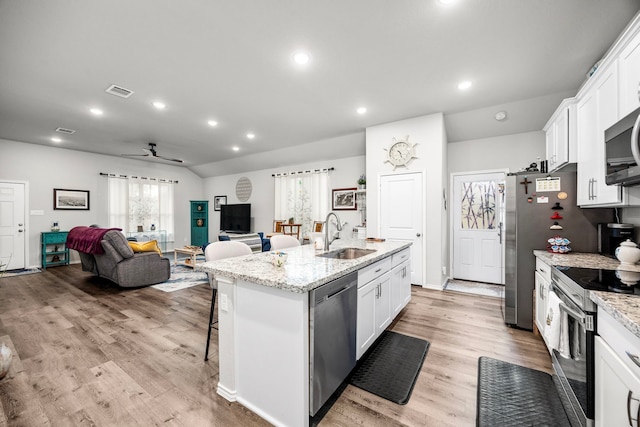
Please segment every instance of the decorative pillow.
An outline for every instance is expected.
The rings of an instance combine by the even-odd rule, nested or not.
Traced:
[[[134,252],[158,252],[159,255],[162,256],[162,252],[158,245],[157,240],[149,240],[151,241],[140,242],[130,241],[128,242],[131,248]]]

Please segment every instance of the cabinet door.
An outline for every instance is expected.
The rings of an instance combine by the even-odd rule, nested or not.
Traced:
[[[640,381],[601,337],[595,336],[595,426],[630,426],[638,427],[638,417],[640,413]]]
[[[409,281],[409,299],[410,297],[410,280],[408,280],[410,272],[407,270],[408,261],[406,261],[393,268],[391,272],[391,297],[392,319],[404,308],[407,303],[407,294],[406,285]]]
[[[377,331],[377,336],[381,334],[392,321],[391,296],[391,274],[388,272],[376,279],[377,285],[379,289],[375,308],[375,316]]]
[[[356,356],[358,360],[375,340],[377,331],[376,324],[376,320],[375,307],[377,298],[378,284],[378,280],[373,280],[358,289],[357,322],[356,339],[357,341]]]
[[[563,166],[569,162],[569,108],[567,107],[559,115],[555,123],[555,134],[554,167],[559,167]]]
[[[640,106],[640,33],[638,33],[625,48],[621,53],[619,59],[619,87],[620,91],[619,93],[620,117],[624,117]]]
[[[556,149],[556,128],[557,126],[555,122],[553,122],[546,131],[545,137],[546,139],[546,156],[548,163],[548,167],[549,171],[555,170],[557,154]]]
[[[535,298],[536,306],[535,319],[536,325],[541,335],[544,337],[544,334],[546,322],[547,302],[548,290],[548,285],[546,281],[539,272],[535,271]]]
[[[577,107],[577,124],[578,142],[577,187],[577,203],[581,206],[587,206],[595,204],[593,184],[595,178],[594,174],[596,166],[596,134],[597,130],[596,121],[597,114],[595,90],[591,90],[584,94]]]

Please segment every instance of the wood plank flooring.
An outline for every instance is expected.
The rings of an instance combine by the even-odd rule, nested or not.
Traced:
[[[152,288],[124,289],[83,272],[77,264],[47,269],[43,273],[0,278],[0,340],[12,347],[14,358],[9,375],[0,381],[0,426],[224,426],[267,426],[266,422],[237,403],[230,403],[215,393],[218,378],[217,333],[213,332],[209,362],[203,360],[211,292],[208,285],[201,285],[168,294]],[[321,426],[475,426],[477,361],[479,356],[489,356],[551,373],[550,358],[540,338],[527,331],[508,328],[502,322],[499,299],[444,291],[435,291],[412,287],[412,300],[389,329],[431,341],[428,354],[409,403],[402,407],[349,385],[321,422]]]

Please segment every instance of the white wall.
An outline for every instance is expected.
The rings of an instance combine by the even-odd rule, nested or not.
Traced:
[[[98,224],[104,226],[108,226],[106,184],[107,178],[99,176],[99,172],[144,176],[177,180],[175,195],[175,236],[176,246],[180,247],[188,243],[190,236],[189,200],[202,199],[202,180],[187,168],[151,162],[95,154],[0,139],[0,180],[21,181],[28,181],[29,188],[27,218],[27,227],[29,252],[26,261],[27,266],[40,266],[40,232],[50,231],[52,221],[58,221],[62,231],[81,225]],[[90,211],[69,211],[53,210],[53,188],[88,190],[90,194]],[[42,210],[45,215],[30,215],[33,210]],[[77,254],[73,251],[71,262],[78,261]],[[167,243],[167,250],[173,250],[173,244]]]
[[[332,188],[355,188],[360,175],[365,172],[365,156],[355,156],[336,160],[312,162],[271,169],[267,169],[237,174],[213,177],[204,179],[204,197],[210,201],[209,232],[209,240],[214,241],[218,240],[220,217],[220,212],[213,210],[213,200],[215,196],[226,196],[228,204],[241,203],[236,197],[235,188],[238,178],[247,177],[251,181],[253,190],[250,199],[245,203],[251,203],[252,217],[252,231],[257,232],[262,231],[266,233],[272,231],[274,218],[274,182],[272,174],[293,171],[334,167],[334,171],[330,172],[330,188],[326,189],[330,192]],[[342,222],[348,222],[340,235],[344,238],[349,236],[353,227],[360,224],[360,215],[358,211],[339,211],[338,214]],[[318,218],[319,221],[325,218]]]
[[[447,191],[448,183],[446,179],[446,140],[442,113],[439,113],[366,128],[366,163],[368,192],[367,235],[374,238],[379,232],[378,191],[380,174],[393,173],[393,167],[386,161],[386,151],[392,143],[393,138],[401,139],[409,135],[409,142],[419,144],[416,148],[418,158],[413,160],[409,165],[408,170],[422,172],[425,176],[424,203],[423,210],[424,214],[422,248],[424,260],[423,265],[423,286],[441,289],[444,284],[445,277],[442,273],[442,266],[448,265],[448,261],[445,257],[448,252],[448,241],[445,236],[448,223],[442,201],[443,191]],[[397,171],[406,171],[404,167]]]
[[[545,135],[543,131],[531,132],[488,138],[455,142],[448,144],[448,173],[500,169],[508,168],[510,172],[516,172],[534,162],[539,163],[538,156],[541,160],[546,158]]]

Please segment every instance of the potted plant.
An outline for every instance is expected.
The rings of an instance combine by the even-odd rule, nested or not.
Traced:
[[[366,179],[365,174],[361,174],[357,182],[358,182],[358,185],[359,189],[365,189],[366,187]]]

